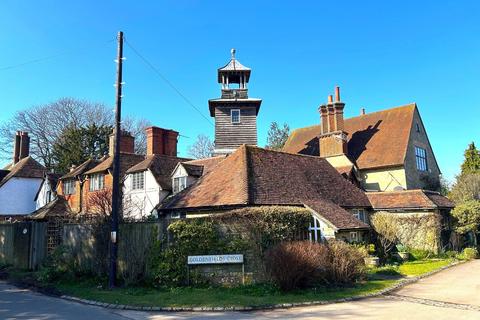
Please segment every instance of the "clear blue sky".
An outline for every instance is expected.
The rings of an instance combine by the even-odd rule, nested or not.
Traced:
[[[297,1],[286,4],[276,1],[29,1],[3,0],[0,5],[0,68],[79,48],[78,52],[8,70],[0,70],[0,121],[10,118],[14,112],[33,105],[47,103],[66,95],[114,105],[115,55],[116,47],[113,41],[118,30],[123,30],[127,39],[196,105],[208,116],[208,99],[219,97],[220,88],[216,81],[216,69],[228,61],[231,47],[236,47],[239,61],[253,69],[249,87],[251,96],[264,99],[258,119],[259,145],[265,145],[269,122],[286,122],[293,128],[319,123],[317,108],[332,93],[335,85],[341,85],[347,117],[357,115],[362,106],[371,112],[412,102],[417,102],[441,169],[450,180],[458,170],[467,144],[479,137],[480,101],[480,1]],[[213,127],[149,69],[126,46],[124,113],[150,119],[154,125],[175,129],[188,138],[180,138],[180,149],[182,156],[198,134],[203,133],[213,136]]]

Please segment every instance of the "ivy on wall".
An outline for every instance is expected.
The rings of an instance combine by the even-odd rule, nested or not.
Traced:
[[[165,287],[184,285],[187,281],[187,255],[223,254],[254,252],[255,258],[263,261],[263,253],[273,245],[283,241],[298,240],[305,237],[311,218],[311,213],[307,209],[295,207],[266,206],[264,207],[252,207],[224,212],[214,212],[207,217],[179,220],[170,224],[168,228],[170,238],[155,241],[149,259],[149,269],[155,285]],[[202,283],[201,279],[196,278],[193,282]],[[194,273],[189,277],[197,277]]]

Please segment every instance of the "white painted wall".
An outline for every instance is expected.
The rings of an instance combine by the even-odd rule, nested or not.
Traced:
[[[19,178],[13,177],[4,184],[0,189],[0,215],[20,215],[29,214],[36,210],[36,206],[35,197],[42,183],[42,178]]]
[[[156,205],[169,195],[169,191],[162,190],[150,170],[144,171],[144,189],[140,190],[132,190],[132,179],[130,174],[126,176],[124,183],[123,192],[124,196],[123,201],[124,216],[129,218],[140,219],[149,216]]]
[[[36,205],[36,209],[38,209],[44,206],[50,202],[51,201],[55,200],[56,198],[55,186],[52,187],[49,180],[45,178],[44,182],[41,187],[37,198]],[[51,195],[51,199],[48,198],[48,197],[49,191]]]

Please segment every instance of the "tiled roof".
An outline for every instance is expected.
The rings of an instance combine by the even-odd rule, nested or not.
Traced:
[[[38,209],[31,214],[27,219],[34,220],[44,220],[50,217],[70,215],[72,212],[66,200],[62,197],[57,197],[57,198],[41,208]]]
[[[329,223],[339,230],[356,229],[366,229],[371,228],[367,224],[361,221],[354,217],[352,213],[351,213],[339,206],[329,201],[320,199],[321,200],[312,200],[304,202],[305,207],[313,211],[323,218]]]
[[[27,156],[29,157],[24,158],[19,161],[14,165],[10,167],[10,171],[0,182],[0,187],[6,183],[9,180],[14,177],[19,178],[43,178],[46,170],[45,167],[32,158],[33,157]]]
[[[374,209],[425,209],[448,208],[453,208],[454,204],[447,198],[436,192],[423,190],[407,190],[403,191],[377,192],[367,192],[366,194]]]
[[[240,205],[302,205],[304,201],[324,199],[344,207],[370,207],[370,203],[364,193],[345,179],[323,158],[292,154],[243,145],[219,164],[214,170],[202,176],[195,184],[181,192],[165,203],[161,209],[212,207]]]
[[[60,177],[60,180],[74,178],[85,173],[87,171],[93,168],[98,165],[101,161],[97,160],[89,159],[84,162],[76,167],[71,171]]]
[[[141,155],[126,153],[121,153],[120,158],[120,177],[124,176],[127,170],[145,159],[145,156]],[[109,156],[107,158],[91,169],[85,172],[86,175],[103,172],[112,169],[113,161],[113,157]]]
[[[154,154],[152,155],[146,156],[144,160],[138,163],[130,168],[126,171],[127,174],[141,171],[150,170],[155,178],[157,182],[163,190],[172,190],[172,185],[171,176],[172,172],[176,165],[180,162],[189,160],[189,159],[163,155]]]
[[[197,177],[201,177],[203,174],[204,167],[200,165],[197,165],[185,163],[181,163],[181,164],[184,168],[189,176]]]
[[[403,165],[408,144],[411,126],[416,108],[416,104],[412,103],[407,105],[377,112],[370,113],[352,118],[345,119],[344,124],[345,130],[348,134],[348,157],[356,164],[359,169],[363,169],[392,166]],[[296,153],[319,156],[319,147],[318,138],[321,128],[320,124],[314,126],[302,128],[294,130],[288,139],[283,149],[285,152]]]
[[[187,161],[182,163],[182,165],[201,167],[202,169],[200,176],[205,174],[211,171],[222,161],[227,157],[226,155],[222,155],[220,156],[210,157],[208,158],[198,159]],[[186,170],[188,170],[187,167]]]

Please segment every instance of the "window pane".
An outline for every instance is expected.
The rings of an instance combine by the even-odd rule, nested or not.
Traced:
[[[231,113],[231,122],[234,123],[239,123],[240,121],[240,110],[232,110]]]

